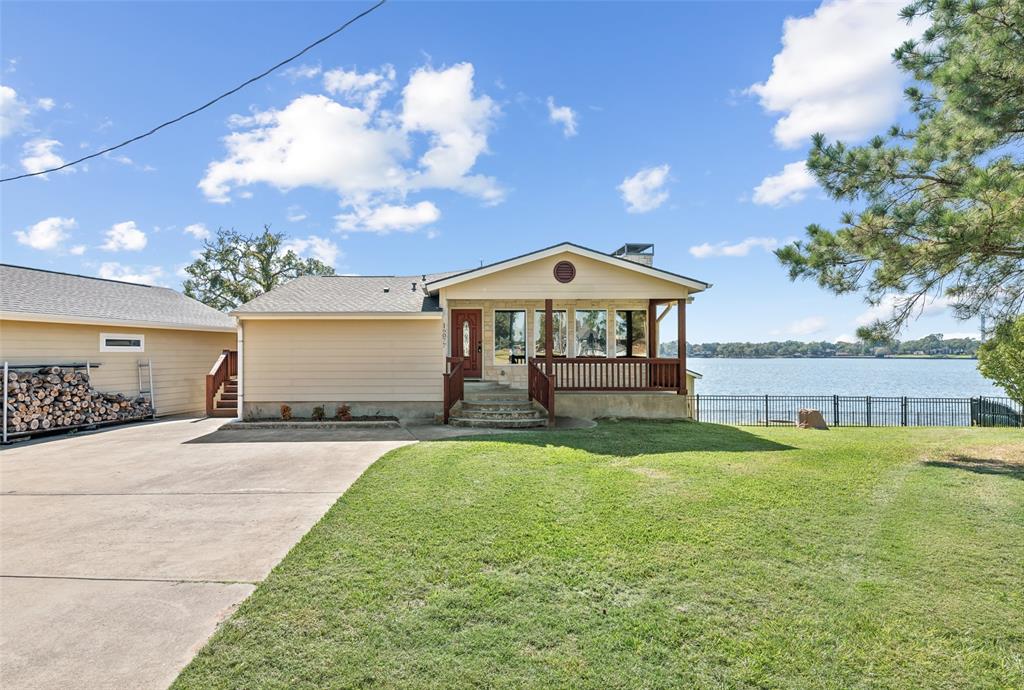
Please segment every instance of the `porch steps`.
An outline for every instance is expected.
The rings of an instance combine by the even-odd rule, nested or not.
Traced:
[[[531,402],[525,390],[512,388],[508,385],[490,381],[467,381],[464,386],[465,398],[455,409],[449,421],[451,425],[461,427],[507,429],[543,427],[547,425],[547,416]]]
[[[232,378],[226,380],[222,386],[213,411],[211,416],[216,417],[237,417],[237,396],[238,388],[237,379]]]

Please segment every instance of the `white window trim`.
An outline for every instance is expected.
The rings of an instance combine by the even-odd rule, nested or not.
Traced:
[[[99,352],[145,352],[145,336],[141,334],[107,333],[100,333],[99,338]],[[107,339],[134,339],[139,340],[140,346],[108,346],[106,343]]]

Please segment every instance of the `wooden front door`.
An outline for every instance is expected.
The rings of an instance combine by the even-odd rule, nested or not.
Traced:
[[[452,309],[451,317],[452,356],[464,357],[463,375],[468,378],[479,378],[482,374],[482,310],[460,309]]]

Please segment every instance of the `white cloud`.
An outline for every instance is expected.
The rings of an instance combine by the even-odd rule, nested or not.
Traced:
[[[14,133],[22,131],[27,127],[30,110],[29,106],[20,99],[14,88],[0,84],[0,138],[6,137]]]
[[[778,240],[770,237],[749,237],[739,242],[731,244],[727,242],[722,242],[715,244],[705,243],[689,247],[690,254],[697,258],[722,257],[743,257],[748,255],[753,248],[760,248],[767,252],[771,252],[779,246]]]
[[[754,188],[753,197],[754,203],[776,207],[802,200],[806,195],[807,190],[815,187],[817,183],[815,179],[808,170],[805,161],[800,161],[785,165],[782,171],[776,175],[765,177],[758,186]]]
[[[186,226],[183,230],[183,232],[190,235],[198,240],[206,240],[210,238],[211,234],[204,224],[200,223],[196,223]]]
[[[323,79],[324,89],[329,93],[353,104],[360,105],[368,112],[375,112],[382,98],[394,88],[396,74],[394,68],[390,65],[384,65],[379,72],[370,72],[362,73],[337,69],[326,72]]]
[[[106,241],[100,248],[107,251],[140,251],[147,245],[147,238],[145,232],[139,229],[134,221],[125,221],[114,225],[106,231]]]
[[[838,343],[842,342],[851,343],[855,343],[860,340],[855,335],[847,334],[842,334],[833,340],[833,342]]]
[[[902,311],[908,303],[909,296],[890,293],[883,296],[878,304],[873,305],[856,317],[855,322],[858,326],[868,326],[877,321],[891,318],[897,310]],[[917,317],[933,316],[944,312],[949,305],[950,301],[947,297],[941,295],[936,297],[927,297],[914,306],[912,313]]]
[[[372,208],[356,207],[352,213],[336,215],[339,230],[366,231],[387,234],[393,231],[411,232],[425,225],[436,222],[441,217],[441,212],[432,202],[424,201],[410,206],[396,205],[382,205]]]
[[[296,205],[288,207],[286,218],[288,222],[300,222],[308,218],[308,215],[302,207]]]
[[[403,198],[409,192],[427,189],[449,189],[480,198],[489,204],[501,201],[504,193],[492,178],[471,173],[478,157],[487,151],[487,136],[499,109],[487,95],[474,96],[472,64],[464,63],[445,69],[420,68],[411,75],[396,109],[377,112],[376,96],[394,72],[390,67],[369,75],[335,70],[329,83],[332,91],[358,103],[354,107],[321,95],[301,95],[281,110],[270,110],[231,118],[231,125],[244,130],[231,133],[224,139],[229,154],[222,160],[211,162],[199,186],[211,202],[228,202],[234,189],[264,182],[285,191],[304,186],[332,189],[339,195],[343,207],[373,207]],[[421,142],[424,134],[428,147],[413,164],[414,150]]]
[[[943,340],[961,339],[970,338],[975,339],[979,339],[979,332],[954,332],[950,333],[943,333]]]
[[[577,135],[577,112],[567,106],[556,106],[554,99],[549,96],[547,100],[550,121],[554,123],[562,125],[564,137],[568,138]]]
[[[822,3],[811,16],[785,19],[781,51],[773,57],[771,74],[765,82],[752,85],[748,91],[759,97],[761,105],[770,113],[782,113],[773,130],[776,141],[784,147],[797,147],[816,131],[836,138],[857,139],[873,134],[890,123],[899,112],[905,75],[892,63],[891,54],[901,43],[920,34],[922,28],[909,26],[897,15],[903,2],[880,2],[876,0],[830,0]]]
[[[667,163],[659,166],[642,169],[632,176],[625,178],[617,188],[626,204],[628,213],[644,213],[656,209],[668,199],[669,193],[663,189],[669,177],[670,167]]]
[[[30,247],[34,249],[46,251],[60,249],[61,245],[70,237],[70,231],[78,226],[75,218],[49,217],[38,222],[30,227],[25,231],[15,231],[14,235],[19,243]]]
[[[824,317],[818,316],[812,316],[790,322],[784,329],[780,330],[772,331],[772,335],[783,335],[797,337],[805,337],[819,333],[827,327],[827,321]]]
[[[150,285],[162,285],[162,280],[164,276],[164,270],[158,266],[149,266],[135,267],[121,264],[117,262],[104,262],[99,267],[98,276],[105,279]]]
[[[46,111],[51,111],[56,105],[54,98],[44,97],[37,99],[36,104],[39,109]]]
[[[87,247],[84,245],[75,245],[69,249],[69,253],[73,255],[79,256],[83,255],[86,251]]]
[[[301,64],[296,66],[290,67],[282,71],[282,74],[294,82],[300,79],[310,79],[316,77],[321,73],[322,69],[320,65]]]
[[[29,173],[35,173],[45,170],[58,167],[66,162],[53,150],[62,145],[60,141],[53,139],[33,139],[23,144],[23,156],[20,161],[25,171]],[[74,168],[68,168],[65,172],[74,172]]]
[[[293,251],[301,257],[314,258],[333,267],[339,256],[343,255],[340,249],[332,240],[313,235],[304,239],[300,238],[291,238],[281,245],[284,252]]]

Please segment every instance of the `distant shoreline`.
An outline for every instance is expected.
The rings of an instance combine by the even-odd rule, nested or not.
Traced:
[[[966,355],[889,355],[879,356],[869,355],[813,356],[809,355],[805,356],[709,356],[697,354],[688,354],[687,359],[797,359],[818,359],[839,360],[862,359],[873,360],[877,359],[886,360],[920,360],[924,359],[947,360],[977,360],[977,357]]]

